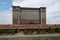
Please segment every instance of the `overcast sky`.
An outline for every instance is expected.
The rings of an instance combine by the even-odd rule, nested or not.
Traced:
[[[46,12],[47,10],[46,15],[47,20],[46,18],[47,24],[60,24],[60,0],[0,0],[0,24],[12,24],[12,8],[11,7],[12,5],[15,6],[28,7],[39,7],[37,8],[42,7],[47,7],[47,8]]]

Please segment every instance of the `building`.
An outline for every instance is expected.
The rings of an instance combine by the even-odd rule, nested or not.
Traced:
[[[46,24],[46,7],[34,8],[24,7],[16,6],[12,6],[13,16],[13,24],[20,24],[25,23],[34,24],[38,23],[36,24]]]

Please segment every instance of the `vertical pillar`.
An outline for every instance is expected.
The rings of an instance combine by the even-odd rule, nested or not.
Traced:
[[[20,22],[19,24],[21,24],[21,16],[22,18],[21,14],[22,15],[21,11],[22,13],[22,8],[20,8],[19,18]]]
[[[41,24],[41,18],[40,7],[39,10],[39,24]]]
[[[13,24],[20,24],[20,7],[18,6],[12,6],[13,13],[12,17],[13,15]]]
[[[41,24],[46,24],[46,7],[40,7],[41,19]]]
[[[18,13],[19,11],[18,16],[18,24],[20,24],[21,18],[21,8],[19,6],[18,10],[19,8]]]

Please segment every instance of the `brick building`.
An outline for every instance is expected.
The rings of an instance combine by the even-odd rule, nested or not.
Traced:
[[[46,24],[46,7],[34,8],[24,7],[16,6],[12,6],[13,16],[13,24],[19,24],[26,23],[30,23],[37,24],[35,23],[40,24]]]

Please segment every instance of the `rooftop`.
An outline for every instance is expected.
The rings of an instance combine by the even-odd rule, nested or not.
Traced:
[[[39,10],[41,8],[45,9],[47,7],[42,7],[38,8],[34,7],[25,7],[15,6],[11,6],[15,8],[27,9],[34,9]]]

